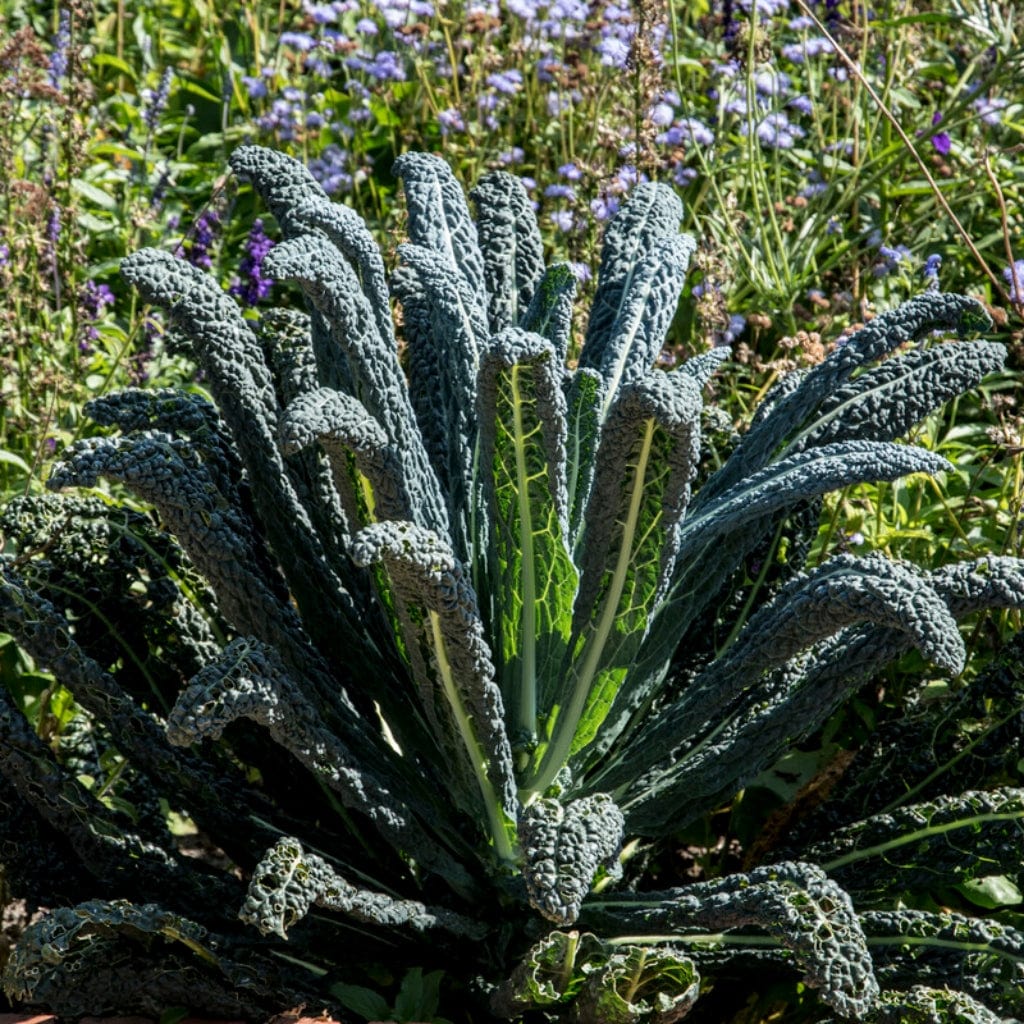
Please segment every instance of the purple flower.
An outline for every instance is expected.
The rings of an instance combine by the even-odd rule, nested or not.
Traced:
[[[252,76],[244,75],[242,80],[246,87],[248,96],[253,99],[265,98],[268,94],[267,84],[261,76]]]
[[[269,294],[273,285],[273,280],[263,275],[262,264],[265,257],[275,243],[264,233],[262,220],[258,218],[253,222],[245,247],[245,251],[239,266],[240,275],[231,285],[229,292],[240,299],[243,305],[252,307]]]
[[[537,18],[541,7],[547,4],[542,0],[507,0],[507,7],[510,13],[524,21],[529,22],[534,22]]]
[[[673,107],[664,102],[660,102],[651,109],[650,116],[652,123],[659,127],[666,127],[672,124],[675,114]]]
[[[517,164],[522,163],[525,158],[525,153],[522,147],[515,146],[498,155],[498,161],[504,166],[513,166]]]
[[[562,232],[568,232],[572,230],[574,223],[572,211],[562,210],[560,211],[554,211],[549,214],[549,218],[556,229]]]
[[[439,112],[438,116],[438,120],[442,136],[446,136],[452,133],[465,131],[465,124],[459,111],[454,108],[448,108]]]
[[[602,65],[621,69],[625,68],[629,54],[629,44],[624,40],[616,36],[604,37],[595,49],[600,54]]]
[[[569,185],[556,183],[547,186],[544,190],[544,196],[548,198],[561,198],[569,200],[570,202],[575,200],[576,196],[575,190]]]
[[[723,110],[728,113],[738,116],[745,116],[747,112],[747,104],[745,99],[736,94],[731,94],[725,101],[723,105]]]
[[[581,180],[583,176],[582,170],[574,163],[571,162],[558,166],[558,173],[563,177],[572,182],[577,182]]]
[[[114,303],[115,297],[109,286],[104,283],[97,284],[94,280],[88,279],[82,288],[79,298],[79,303],[84,315],[95,322],[100,317],[107,306]]]
[[[948,134],[944,132],[940,132],[931,136],[930,140],[933,146],[938,153],[943,156],[948,155],[951,149],[951,140]],[[932,126],[934,127],[941,123],[943,116],[941,112],[937,111],[932,114]]]
[[[209,269],[212,265],[212,261],[209,251],[220,228],[219,217],[215,210],[207,208],[203,210],[195,222],[190,237],[184,241],[175,254],[195,266],[202,269]]]
[[[684,143],[701,146],[709,146],[713,144],[715,137],[712,131],[699,119],[692,117],[685,117],[657,139],[671,145],[677,145]]]
[[[894,248],[882,244],[879,248],[879,254],[882,260],[874,264],[871,271],[875,277],[883,277],[896,270],[903,264],[910,263],[912,256],[910,249],[904,245],[899,245]]]
[[[319,56],[314,52],[306,56],[303,61],[303,67],[305,72],[309,75],[323,79],[329,79],[332,74],[332,66],[328,60]]]
[[[553,57],[543,57],[537,62],[536,69],[536,74],[538,81],[549,83],[555,80],[556,73],[564,66]]]
[[[331,4],[315,4],[304,0],[303,6],[305,13],[311,17],[316,24],[327,24],[334,23],[337,19],[337,13]]]
[[[256,123],[264,131],[276,134],[283,141],[288,141],[294,138],[297,130],[301,124],[302,113],[300,107],[289,99],[283,97],[274,100],[269,111],[259,117]]]
[[[546,104],[548,115],[554,119],[569,110],[581,98],[579,93],[575,91],[567,95],[553,90],[548,92],[546,99]]]
[[[746,318],[740,314],[732,314],[727,327],[716,340],[715,344],[724,346],[732,344],[742,333],[746,326]]]
[[[784,45],[781,51],[784,58],[795,64],[802,64],[806,60],[834,52],[834,46],[827,38],[815,36],[799,42]]]
[[[766,115],[757,125],[755,131],[756,137],[764,147],[778,149],[788,149],[793,147],[797,140],[805,136],[806,132],[798,126],[790,123],[786,114],[780,110]]]
[[[505,95],[515,95],[519,90],[523,81],[523,76],[517,68],[489,74],[486,80],[488,86]]]
[[[106,307],[114,302],[114,295],[107,284],[97,284],[91,279],[86,281],[78,296],[78,304],[82,320],[83,334],[79,341],[79,350],[83,355],[92,352],[92,343],[100,336],[95,324],[100,318]]]
[[[929,288],[938,288],[939,271],[942,263],[942,257],[938,254],[932,254],[927,257],[923,270],[923,275],[927,283]]]
[[[67,7],[60,8],[58,28],[53,40],[53,48],[49,62],[49,74],[50,84],[55,88],[59,88],[62,79],[67,75],[68,65],[68,52],[71,42],[71,14]]]
[[[1016,260],[1011,267],[1004,268],[1002,274],[1010,289],[1009,298],[1010,302],[1018,304],[1024,302],[1024,260]]]
[[[751,8],[755,10],[762,21],[786,13],[790,5],[789,0],[739,0],[738,7],[746,14],[750,14]]]
[[[802,94],[789,100],[787,106],[797,111],[802,114],[809,116],[813,113],[813,102],[807,95]]]
[[[674,169],[673,174],[673,182],[680,187],[686,187],[693,183],[697,177],[697,171],[693,168],[685,166],[681,164],[677,164]]]
[[[434,10],[432,4],[418,0],[375,0],[375,4],[382,14],[389,28],[395,29],[410,22],[410,16],[428,18],[433,16]]]
[[[380,32],[377,24],[369,18],[363,17],[356,22],[355,27],[355,31],[361,35],[376,35]]]
[[[349,169],[349,155],[339,144],[333,143],[322,149],[318,156],[309,160],[308,166],[311,173],[328,195],[351,191],[353,179]]]
[[[142,95],[146,103],[146,107],[143,113],[143,121],[149,131],[154,132],[157,127],[159,119],[167,105],[171,82],[174,76],[174,68],[168,67],[163,70],[160,81],[156,90],[145,90]]]
[[[616,172],[615,178],[615,182],[618,188],[623,192],[627,191],[640,181],[646,180],[646,176],[640,174],[634,165],[625,165]]]
[[[773,96],[784,95],[789,89],[791,85],[791,77],[783,72],[772,70],[764,70],[755,74],[754,83],[757,92],[765,96]]]
[[[884,246],[879,246],[879,253],[882,257],[891,262],[896,263],[909,259],[911,254],[909,248],[904,245],[900,245],[895,248]]]
[[[390,51],[379,51],[370,59],[361,53],[349,57],[345,62],[350,69],[363,72],[378,81],[404,81],[406,77],[406,71],[397,53]]]
[[[592,275],[592,270],[588,264],[581,262],[571,261],[569,265],[577,281],[582,284],[591,279]]]
[[[0,269],[9,263],[10,253],[9,245],[6,243],[0,243]]]
[[[598,221],[606,221],[618,210],[620,203],[617,197],[613,196],[602,196],[591,201],[590,207],[593,214]]]
[[[996,97],[994,98],[978,98],[971,105],[985,125],[992,126],[1000,125],[1002,119],[1001,111],[1009,104],[1006,99]]]
[[[308,52],[316,46],[317,42],[313,37],[306,33],[294,31],[281,33],[280,40],[281,45],[292,48],[304,53]]]

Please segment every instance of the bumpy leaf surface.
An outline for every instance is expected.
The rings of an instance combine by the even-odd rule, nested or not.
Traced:
[[[562,927],[574,923],[599,867],[615,864],[622,844],[624,821],[620,811],[605,793],[563,804],[554,798],[540,798],[521,813],[519,821],[519,840],[524,852],[523,874],[531,905],[549,920]]]
[[[516,177],[505,172],[495,171],[483,176],[469,194],[478,211],[475,224],[483,257],[486,289],[489,301],[488,315],[490,331],[495,334],[504,329],[518,325],[530,305],[544,272],[543,245],[533,208],[523,183]]]

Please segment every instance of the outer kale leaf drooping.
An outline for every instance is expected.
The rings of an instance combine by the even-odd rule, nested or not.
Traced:
[[[764,930],[791,954],[793,964],[802,972],[804,983],[820,992],[822,999],[845,1018],[862,1019],[873,1006],[879,991],[865,937],[848,895],[819,868],[811,864],[785,862],[738,875],[657,893],[608,895],[594,902],[592,912],[585,905],[580,923],[600,931],[621,930],[633,935],[656,935],[667,945],[706,942],[713,945],[722,930],[755,926]],[[737,945],[743,946],[743,936],[736,936]]]
[[[476,937],[481,933],[475,922],[442,909],[431,909],[415,901],[396,899],[383,893],[367,891],[354,886],[333,870],[323,858],[305,851],[297,839],[286,837],[279,840],[253,871],[248,894],[239,914],[240,918],[264,934],[271,932],[286,940],[289,928],[302,918],[313,904],[346,914],[357,920],[387,926],[403,926],[419,932],[441,929]]]

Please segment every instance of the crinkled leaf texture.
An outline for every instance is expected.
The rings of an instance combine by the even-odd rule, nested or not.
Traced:
[[[487,174],[468,200],[440,157],[404,153],[393,168],[406,196],[408,235],[392,272],[363,221],[327,198],[305,166],[279,153],[244,145],[230,161],[270,210],[282,235],[263,263],[303,306],[243,313],[214,278],[165,251],[147,248],[123,261],[123,277],[166,314],[211,397],[134,389],[92,402],[88,412],[112,433],[72,443],[52,470],[50,489],[125,487],[153,511],[129,513],[112,499],[23,500],[4,513],[3,528],[19,553],[0,556],[0,628],[61,682],[82,723],[48,746],[14,694],[0,692],[0,765],[13,817],[0,823],[0,857],[17,821],[34,812],[33,848],[67,859],[68,903],[24,936],[3,980],[7,991],[75,1013],[152,1008],[154,998],[258,1016],[274,1001],[317,1003],[348,966],[382,961],[399,970],[436,960],[497,986],[491,1010],[511,1016],[536,1007],[597,1022],[680,1020],[722,964],[739,971],[745,957],[787,967],[844,1020],[942,1007],[973,1021],[971,999],[1014,1012],[1019,956],[1013,935],[975,924],[915,918],[910,938],[892,904],[901,893],[1013,871],[1021,793],[972,776],[970,792],[871,806],[792,849],[781,863],[645,895],[636,861],[622,865],[624,841],[665,836],[731,802],[750,780],[807,737],[875,671],[913,647],[939,672],[960,673],[965,653],[956,623],[988,607],[1024,607],[1024,573],[1016,560],[994,557],[928,572],[873,556],[803,563],[822,494],[851,484],[947,470],[942,457],[899,441],[913,424],[1002,365],[1000,345],[931,337],[986,328],[982,307],[965,296],[926,293],[873,319],[813,368],[778,383],[723,466],[707,473],[705,388],[728,352],[704,352],[669,373],[656,366],[696,245],[672,188],[639,183],[606,228],[590,319],[575,325],[576,277],[565,262],[545,267],[540,232],[524,185],[506,173]],[[182,857],[161,807],[183,812],[230,863],[226,871]],[[972,983],[963,967],[987,956],[1000,967]],[[753,563],[767,559],[764,588],[748,586]],[[858,917],[850,893],[876,908]],[[98,893],[132,902],[81,903]]]

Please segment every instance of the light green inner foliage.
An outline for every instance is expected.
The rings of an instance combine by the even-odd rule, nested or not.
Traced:
[[[37,813],[37,844],[53,829],[103,894],[29,928],[3,974],[7,992],[72,1013],[152,1008],[171,991],[235,1012],[327,999],[355,962],[421,963],[428,950],[471,962],[487,1012],[508,1018],[535,1010],[585,1021],[666,1021],[701,1012],[701,994],[737,971],[781,970],[797,978],[836,1019],[884,1021],[946,1001],[967,1019],[1020,1012],[1024,936],[1010,926],[897,906],[907,893],[975,884],[1018,868],[1022,792],[1007,786],[943,796],[931,785],[962,752],[957,742],[908,774],[909,804],[871,789],[839,824],[809,821],[765,858],[722,876],[646,893],[624,844],[668,840],[720,808],[823,725],[864,682],[909,651],[953,677],[965,668],[959,621],[988,609],[1024,607],[1024,561],[992,555],[928,572],[881,557],[838,554],[807,565],[822,495],[860,484],[949,471],[945,458],[896,439],[1003,364],[1001,346],[962,338],[990,323],[975,299],[931,290],[871,320],[815,367],[776,385],[721,468],[707,470],[704,393],[714,374],[731,372],[716,350],[668,371],[656,365],[695,247],[672,189],[640,183],[607,228],[583,350],[570,363],[569,277],[543,263],[538,228],[517,178],[495,173],[473,195],[482,207],[475,222],[461,187],[440,157],[407,153],[395,165],[406,195],[409,239],[390,278],[363,222],[327,198],[303,164],[271,149],[244,145],[230,159],[239,183],[250,183],[283,233],[264,266],[306,310],[246,317],[210,276],[163,250],[141,249],[121,269],[145,301],[162,307],[214,399],[131,388],[92,408],[116,433],[75,442],[48,479],[52,492],[119,484],[155,509],[152,519],[85,496],[26,498],[5,512],[5,529],[26,539],[60,520],[52,551],[0,560],[0,625],[72,693],[97,744],[115,747],[136,790],[135,831],[38,738],[13,695],[0,689],[0,770],[19,804]],[[94,604],[101,623],[126,580],[155,647],[149,692],[122,682],[82,612],[65,607],[59,576],[74,553],[103,577]],[[178,853],[159,802],[191,819],[241,871],[203,870]],[[138,984],[167,962],[164,984],[147,995]],[[753,593],[747,571],[757,558],[772,562]],[[403,311],[400,337],[391,321],[389,285]],[[986,709],[973,709],[982,731],[996,729]],[[76,970],[104,980],[75,990]],[[784,538],[785,562],[765,547]]]

